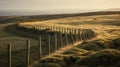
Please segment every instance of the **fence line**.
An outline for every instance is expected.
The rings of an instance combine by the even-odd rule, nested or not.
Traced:
[[[89,29],[82,30],[78,29],[76,29],[70,28],[72,29],[60,27],[56,28],[51,26],[50,28],[53,30],[49,31],[50,32],[54,32],[54,37],[53,35],[54,39],[53,37],[55,49],[54,51],[56,51],[60,48],[66,46],[67,46],[72,43],[74,46],[74,42],[75,43],[79,41],[90,39],[96,36],[95,32]],[[26,51],[27,49],[26,54],[26,67],[30,67],[30,41],[28,38],[27,41],[26,46],[27,44]],[[43,37],[39,36],[39,41],[38,39],[39,45],[39,59],[41,59],[45,56],[42,55],[44,54],[42,50],[42,38]],[[52,46],[51,42],[51,38],[52,38],[50,34],[49,33],[47,37],[48,41],[47,39],[48,44],[47,42],[48,46],[48,54],[46,55],[50,55],[51,53],[51,48],[52,48],[51,44]],[[9,62],[8,67],[11,67],[11,44],[8,44],[8,64]],[[40,27],[38,26],[34,29],[38,28],[41,29],[41,30],[47,28],[44,26]],[[61,45],[59,47],[58,44],[59,40]],[[60,32],[56,32],[58,31],[62,31],[62,33]],[[65,41],[62,40],[65,38]],[[71,42],[70,40],[71,38]],[[64,36],[66,37],[63,37]]]

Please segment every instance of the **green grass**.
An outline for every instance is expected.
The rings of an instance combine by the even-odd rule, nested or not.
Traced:
[[[5,27],[7,26],[3,27],[0,27],[0,58],[1,56],[0,63],[1,67],[7,67],[7,53],[8,55],[7,50],[7,44],[11,43],[12,45],[12,66],[15,67],[25,67],[26,55],[26,41],[28,38],[27,37],[21,36],[20,37],[20,33],[25,34],[23,35],[28,35],[20,31],[18,31],[16,30],[15,25],[10,25],[10,28],[9,26]],[[32,56],[31,61],[32,64],[33,60],[34,60],[38,59],[38,55],[39,57],[38,52],[39,54],[38,49],[35,48],[39,46],[37,46],[38,44],[38,40],[37,40],[33,38],[29,38],[31,40],[31,48],[32,46],[31,51],[32,49],[31,54],[31,58]],[[9,32],[8,30],[9,28]]]
[[[37,60],[39,60],[39,50],[38,46],[39,48],[38,39],[40,35],[42,38],[42,47],[43,55],[44,57],[47,53],[48,55],[48,40],[47,42],[48,38],[48,34],[51,35],[51,40],[50,38],[51,42],[51,46],[52,44],[51,48],[51,52],[53,52],[55,50],[54,41],[54,35],[55,34],[44,31],[42,33],[36,32],[38,31],[32,32],[35,30],[30,30],[17,27],[16,23],[15,25],[10,25],[4,28],[4,32],[8,32],[9,34],[13,34],[13,38],[14,37],[12,40],[12,35],[10,38],[6,37],[5,37],[4,41],[3,38],[1,44],[3,45],[0,45],[2,48],[1,47],[2,53],[0,55],[2,58],[1,60],[5,60],[4,61],[0,61],[1,65],[3,65],[3,67],[5,67],[7,64],[7,58],[6,60],[7,56],[7,45],[6,41],[7,42],[12,44],[12,66],[17,67],[24,67],[26,62],[26,40],[29,38],[31,42],[31,49],[30,60],[30,64]],[[59,47],[61,46],[60,41],[58,41],[58,47]],[[65,38],[63,34],[63,41],[65,41]],[[66,42],[63,42],[64,45]],[[6,47],[5,45],[4,43],[6,43]],[[22,60],[21,58],[22,56]],[[58,38],[59,40],[59,37]]]

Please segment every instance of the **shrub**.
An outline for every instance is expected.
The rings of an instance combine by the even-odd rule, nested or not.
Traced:
[[[98,51],[94,53],[93,54],[86,57],[77,61],[76,63],[80,65],[85,65],[92,66],[96,66],[100,65],[104,66],[115,65],[120,59],[120,54],[119,50],[107,49],[99,51]]]
[[[118,38],[112,41],[113,43],[113,48],[118,49],[120,49],[120,38]]]
[[[96,41],[88,42],[84,42],[80,45],[76,46],[79,48],[87,50],[94,50],[94,51],[103,49],[110,48],[110,43],[107,42],[103,40],[94,40]]]

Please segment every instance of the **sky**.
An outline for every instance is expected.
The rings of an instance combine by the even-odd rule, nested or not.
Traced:
[[[116,8],[120,8],[120,0],[0,0],[0,10],[45,10],[60,9],[105,9]]]

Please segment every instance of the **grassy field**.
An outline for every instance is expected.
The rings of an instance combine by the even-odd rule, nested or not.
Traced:
[[[38,41],[36,37],[37,37],[35,33],[31,32],[27,32],[23,30],[24,31],[18,30],[15,26],[15,24],[21,22],[21,23],[24,22],[34,25],[35,24],[45,23],[46,24],[55,24],[65,26],[71,26],[75,28],[86,29],[90,29],[94,30],[97,34],[97,38],[84,42],[81,44],[72,48],[71,49],[66,51],[62,51],[62,54],[60,53],[55,54],[40,61],[40,62],[31,66],[36,67],[41,67],[39,66],[48,67],[78,67],[82,66],[80,67],[86,66],[84,67],[95,66],[108,66],[119,67],[120,61],[120,20],[120,13],[118,12],[114,12],[106,14],[108,12],[98,12],[97,14],[93,13],[89,14],[89,13],[84,14],[80,14],[62,15],[52,15],[52,17],[48,16],[39,16],[21,17],[0,17],[0,57],[0,63],[1,67],[6,67],[7,62],[6,57],[7,52],[6,51],[7,44],[10,43],[12,44],[12,49],[13,53],[12,57],[13,61],[12,65],[16,67],[24,67],[25,63],[25,58],[26,60],[25,53],[26,39],[29,38],[30,38],[32,42],[31,43],[32,51],[31,58],[32,56],[31,61],[39,58],[36,58],[38,53],[38,49],[36,49],[37,44],[38,46]],[[44,34],[43,37],[45,36]],[[111,58],[113,59],[110,59]]]

